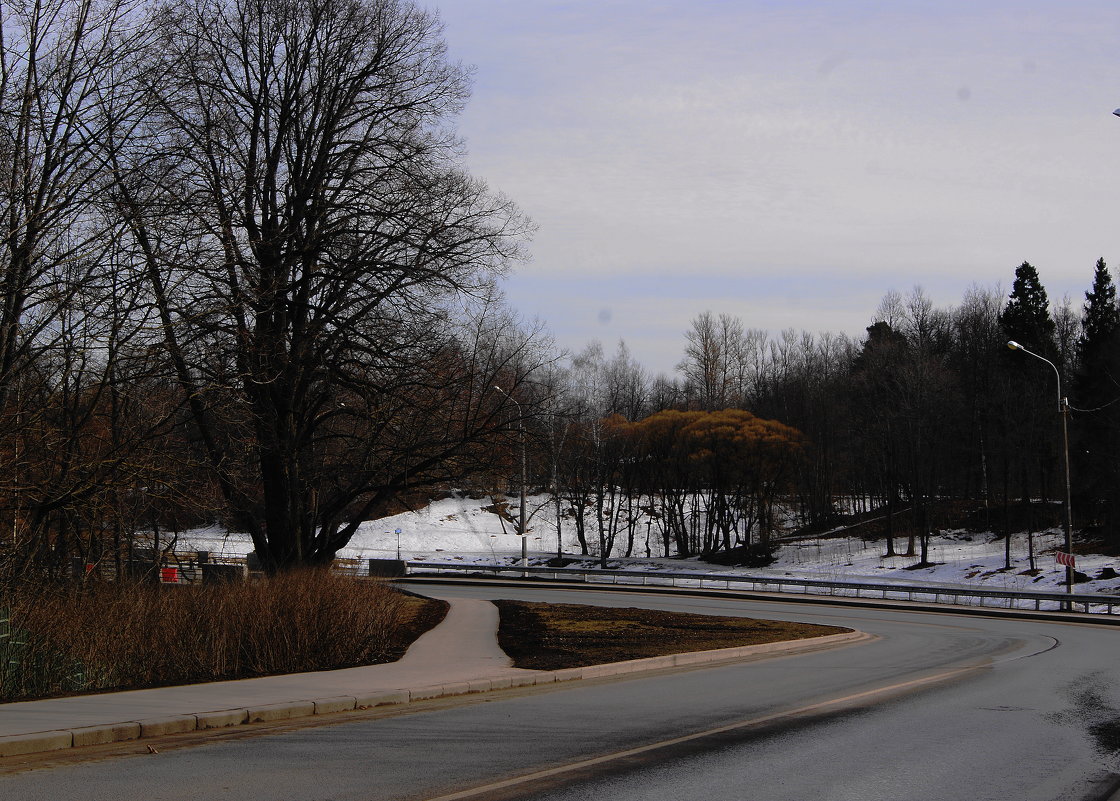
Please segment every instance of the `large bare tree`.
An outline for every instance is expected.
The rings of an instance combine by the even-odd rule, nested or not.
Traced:
[[[236,524],[250,531],[258,554],[269,569],[330,561],[364,515],[404,488],[439,480],[508,419],[492,386],[499,378],[508,390],[526,379],[532,347],[517,330],[494,333],[469,322],[494,306],[492,280],[518,252],[526,227],[513,206],[459,168],[460,146],[449,125],[468,95],[467,73],[447,59],[438,19],[408,3],[395,0],[172,0],[158,10],[161,38],[148,71],[152,109],[145,131],[117,156],[118,188],[162,323],[167,350]]]

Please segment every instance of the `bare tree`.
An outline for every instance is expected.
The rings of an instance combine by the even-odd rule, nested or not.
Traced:
[[[648,380],[644,368],[633,358],[624,340],[620,340],[614,356],[602,365],[602,377],[606,414],[618,414],[630,421],[638,419],[648,412]]]
[[[745,372],[742,368],[746,352],[742,322],[726,313],[715,317],[709,311],[696,316],[686,334],[687,343],[685,357],[678,366],[678,370],[684,374],[686,385],[693,395],[695,404],[703,410],[715,410],[741,404],[745,380]]]
[[[147,33],[143,24],[129,20],[132,10],[125,2],[87,0],[51,0],[0,4],[0,212],[3,239],[0,248],[0,407],[5,405],[17,372],[57,339],[59,315],[83,292],[88,299],[106,267],[106,255],[114,239],[99,206],[105,189],[104,146],[132,92],[128,70]]]
[[[117,221],[106,203],[111,176],[106,167],[107,145],[135,111],[138,100],[133,77],[151,30],[135,3],[118,0],[43,0],[0,4],[0,305],[0,449],[4,462],[0,481],[14,544],[32,558],[57,566],[75,546],[74,525],[86,505],[116,479],[140,431],[103,437],[106,402],[124,354],[132,347],[138,324],[135,286],[119,279]],[[99,536],[94,526],[88,527],[90,537]]]
[[[331,560],[362,518],[391,495],[434,478],[438,466],[505,423],[495,414],[494,370],[511,368],[505,343],[459,331],[463,298],[478,298],[475,309],[493,309],[491,279],[515,257],[527,228],[511,204],[462,171],[449,122],[468,96],[464,69],[448,61],[436,18],[398,0],[172,0],[159,9],[161,38],[149,71],[153,107],[144,132],[120,159],[118,191],[138,248],[177,376],[235,521],[250,532],[263,563],[272,569]],[[339,481],[330,464],[350,471]]]

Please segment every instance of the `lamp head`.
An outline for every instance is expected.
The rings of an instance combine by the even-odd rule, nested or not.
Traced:
[[[1120,116],[1120,108],[1119,108],[1115,110],[1113,112],[1114,115]]]
[[[1009,340],[1007,343],[1007,347],[1012,350],[1018,350],[1022,349],[1022,346],[1014,340]]]

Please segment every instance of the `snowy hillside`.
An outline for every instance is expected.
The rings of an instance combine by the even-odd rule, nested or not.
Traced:
[[[731,570],[759,575],[784,575],[808,578],[865,578],[890,582],[974,586],[1015,589],[1061,590],[1064,586],[1064,569],[1054,563],[1053,551],[1061,546],[1062,534],[1057,529],[1035,534],[1037,576],[1028,574],[1026,534],[1014,537],[1012,544],[1012,569],[1004,572],[1004,542],[989,534],[952,533],[932,539],[930,549],[931,567],[914,570],[915,557],[884,558],[882,542],[866,542],[858,537],[822,538],[783,545],[777,552],[777,562],[768,568],[723,568],[693,560],[661,559],[655,523],[650,530],[643,517],[635,528],[634,558],[610,558],[610,566],[615,567],[722,572]],[[508,504],[507,513],[517,518],[517,498],[478,499],[458,495],[436,501],[421,510],[365,523],[340,557],[360,559],[397,557],[417,561],[465,561],[475,563],[512,562],[521,554],[521,543],[514,524],[493,511],[494,500]],[[531,558],[547,558],[557,554],[557,533],[554,509],[546,495],[528,498],[529,530],[528,550]],[[207,550],[218,556],[241,556],[253,549],[247,536],[215,527],[183,533],[177,550]],[[1120,558],[1079,554],[1078,569],[1093,580],[1076,585],[1075,592],[1120,593],[1120,577],[1107,578],[1120,568]],[[566,556],[579,556],[580,551],[571,519],[562,520],[562,550]],[[652,530],[649,559],[645,558],[647,532]]]

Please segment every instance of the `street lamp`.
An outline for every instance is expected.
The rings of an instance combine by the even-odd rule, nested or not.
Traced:
[[[518,409],[518,427],[521,450],[521,470],[519,516],[518,532],[521,538],[521,567],[527,567],[526,508],[526,494],[527,472],[526,444],[523,427],[523,414],[521,405],[500,387],[495,384],[494,389],[516,405]]]
[[[1074,568],[1072,562],[1072,526],[1068,430],[1069,400],[1062,395],[1060,373],[1053,362],[1027,349],[1013,340],[1009,340],[1007,344],[1008,348],[1022,352],[1046,363],[1054,370],[1057,382],[1058,411],[1061,416],[1062,426],[1062,438],[1065,484],[1065,550],[1069,561],[1065,564],[1067,593],[1073,593],[1073,578]],[[1115,112],[1120,117],[1120,108]]]

